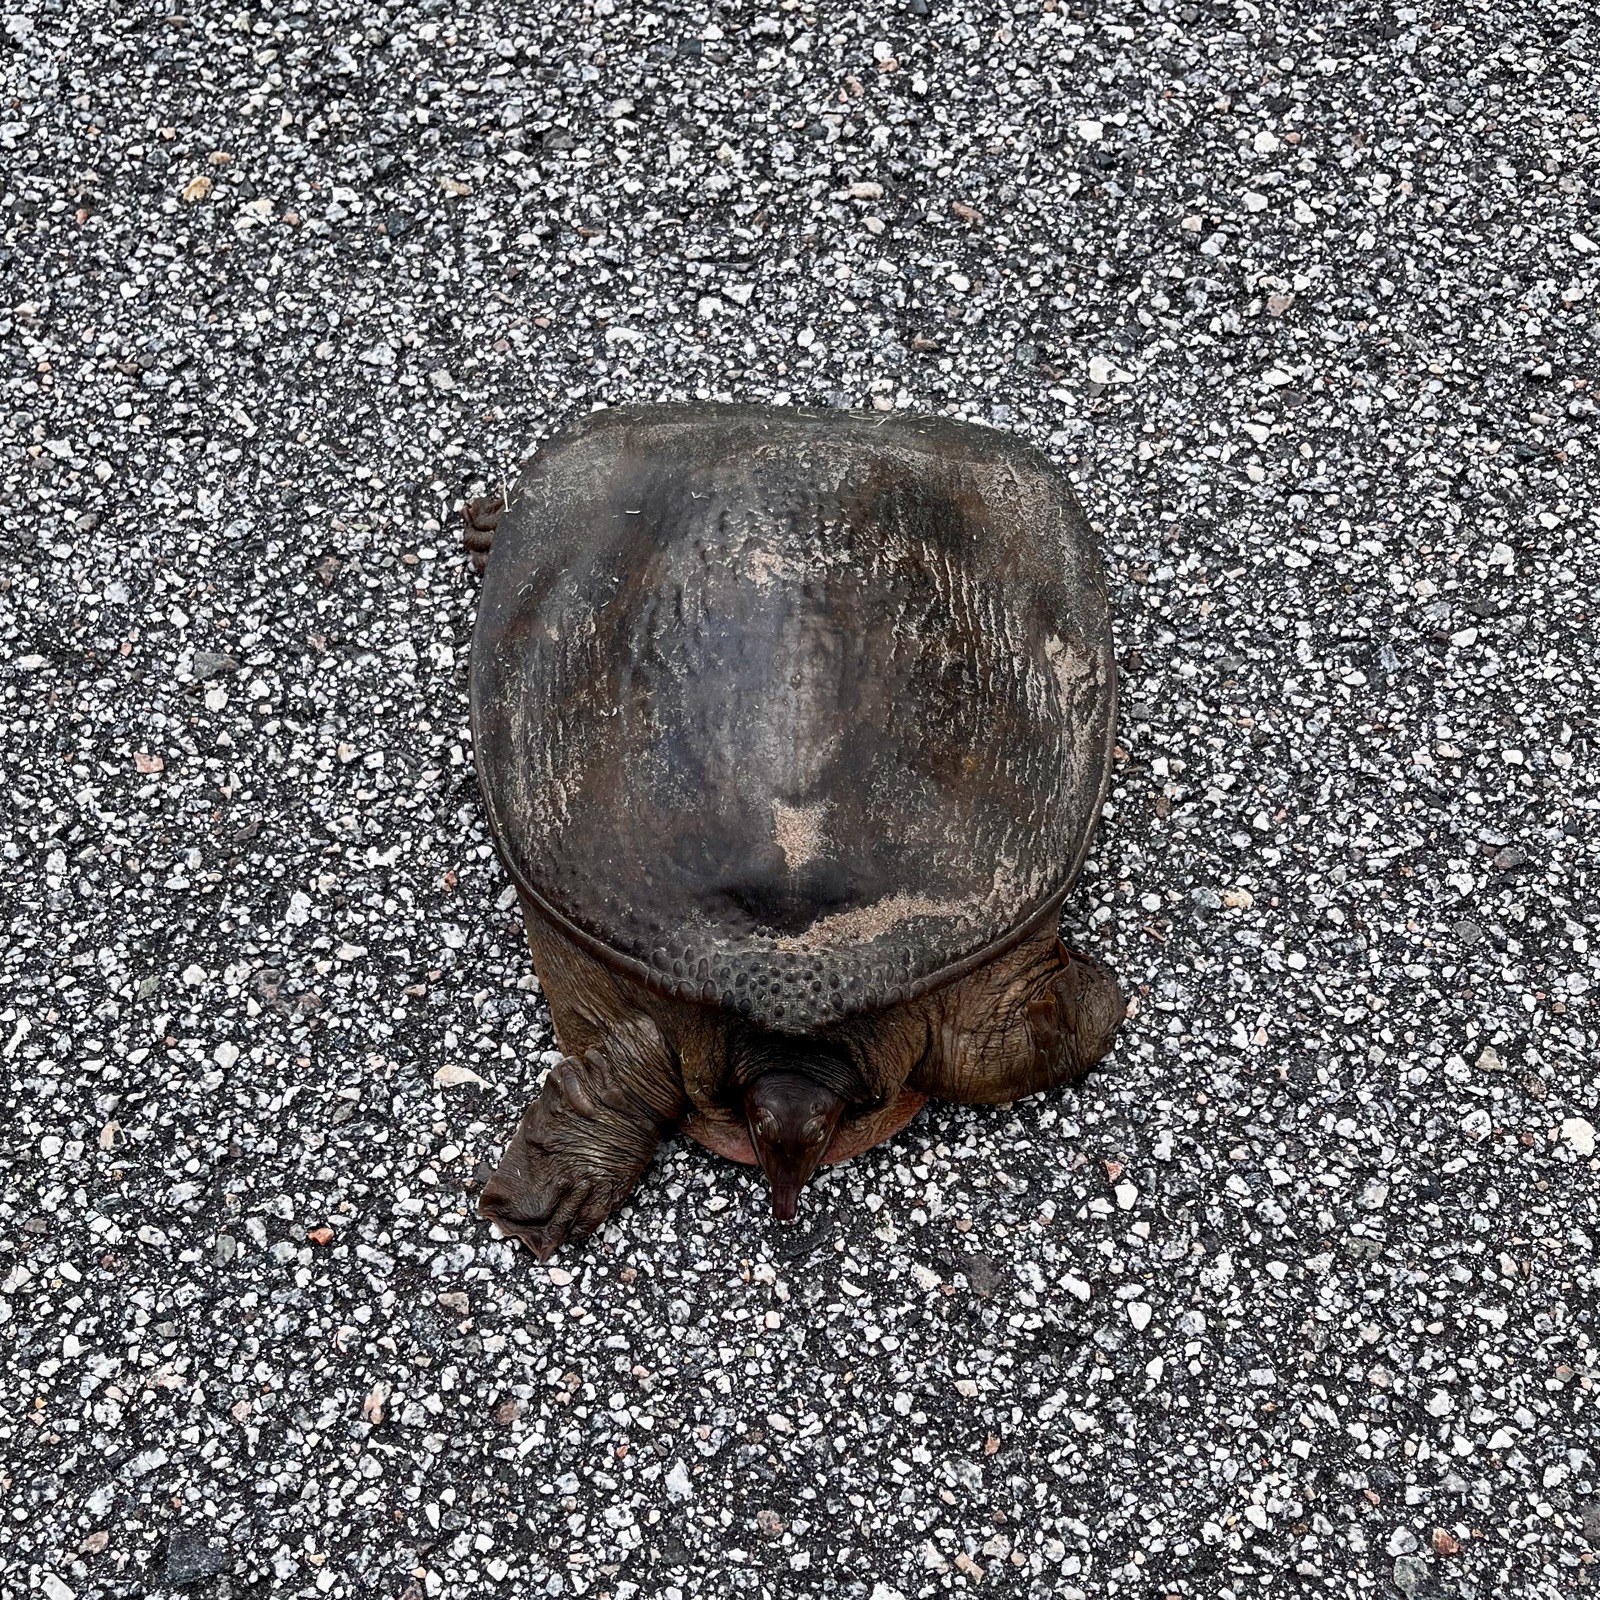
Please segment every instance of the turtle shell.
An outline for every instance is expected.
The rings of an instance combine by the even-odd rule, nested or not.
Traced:
[[[1062,476],[1032,448],[987,427],[907,416],[705,405],[607,409],[544,445],[524,470],[495,533],[472,646],[471,699],[476,759],[494,842],[515,883],[542,911],[595,952],[668,993],[725,1006],[766,1026],[792,1032],[909,997],[965,971],[1051,914],[1079,869],[1105,792],[1114,716],[1115,669],[1105,584],[1091,533]]]

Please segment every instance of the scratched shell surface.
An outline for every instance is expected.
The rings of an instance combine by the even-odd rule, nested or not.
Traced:
[[[494,838],[513,880],[570,931],[669,992],[723,1004],[771,1027],[797,1031],[918,992],[960,970],[1051,909],[1078,871],[1104,794],[1114,714],[1115,671],[1105,585],[1091,533],[1063,478],[1038,454],[1000,431],[933,419],[715,406],[607,410],[547,444],[527,466],[496,535],[474,632],[471,695],[477,763]]]

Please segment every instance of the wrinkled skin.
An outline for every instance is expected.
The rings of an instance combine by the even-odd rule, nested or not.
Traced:
[[[800,1191],[818,1166],[847,1158],[893,1135],[931,1098],[969,1104],[999,1104],[1077,1081],[1108,1052],[1127,1008],[1108,970],[1062,945],[1051,923],[984,966],[922,997],[795,1038],[753,1035],[738,1018],[713,1005],[697,1005],[658,993],[585,952],[530,907],[524,908],[529,940],[564,1055],[527,1111],[480,1199],[480,1213],[547,1260],[563,1243],[592,1233],[640,1182],[661,1139],[680,1130],[724,1156],[761,1165],[772,1189],[774,1215],[787,1220],[796,1214]]]

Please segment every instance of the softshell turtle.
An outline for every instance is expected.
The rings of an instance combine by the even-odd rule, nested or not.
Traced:
[[[480,1196],[480,1213],[544,1257],[595,1228],[637,1185],[661,1139],[675,1129],[766,1174],[775,1216],[789,1220],[813,1171],[890,1138],[930,1099],[997,1104],[1077,1079],[1108,1051],[1126,1008],[1111,974],[1058,939],[1058,911],[1084,857],[1108,782],[1116,675],[1104,578],[1089,528],[1063,477],[1035,450],[994,429],[930,418],[714,405],[606,409],[544,444],[508,495],[469,505],[467,545],[486,572],[471,650],[471,712],[477,767],[492,837],[515,888],[562,1052]]]

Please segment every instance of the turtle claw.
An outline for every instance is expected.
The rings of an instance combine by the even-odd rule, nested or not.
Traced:
[[[481,573],[485,570],[498,524],[506,509],[506,497],[498,493],[469,501],[464,508],[464,517],[467,527],[463,542],[476,570]]]

